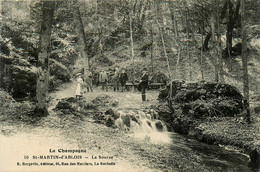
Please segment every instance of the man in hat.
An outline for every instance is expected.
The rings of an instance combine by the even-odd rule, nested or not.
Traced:
[[[108,77],[106,71],[102,70],[99,76],[99,82],[100,82],[102,86],[102,90],[104,90],[106,86],[106,92],[107,90],[108,92],[108,87],[107,83],[108,81]]]
[[[85,82],[86,82],[87,89],[88,93],[89,91],[93,92],[93,90],[92,86],[93,88],[92,83],[92,74],[90,70],[88,69],[87,69],[85,74],[84,77]]]
[[[114,91],[119,91],[119,68],[117,67],[116,66],[115,71],[113,78],[113,83]]]
[[[149,77],[147,73],[147,69],[145,67],[142,72],[142,75],[139,85],[140,90],[142,94],[142,101],[146,101],[146,96],[145,92],[146,94],[146,90],[148,87],[148,83]]]
[[[128,76],[124,68],[122,68],[122,71],[119,78],[120,84],[121,82],[122,92],[123,92],[126,87],[126,83],[128,79]]]

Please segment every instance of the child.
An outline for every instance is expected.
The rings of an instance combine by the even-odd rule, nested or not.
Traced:
[[[80,99],[83,95],[82,94],[81,88],[83,83],[83,79],[81,77],[81,73],[78,73],[77,76],[77,80],[76,78],[77,84],[77,86],[75,94],[76,95],[76,99]]]

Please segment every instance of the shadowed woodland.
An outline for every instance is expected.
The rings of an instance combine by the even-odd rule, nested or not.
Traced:
[[[1,10],[0,61],[0,121],[6,126],[12,121],[23,122],[31,124],[50,125],[47,121],[51,118],[58,119],[71,114],[84,121],[86,116],[93,122],[100,123],[113,128],[120,128],[117,124],[118,119],[122,120],[125,125],[123,130],[131,130],[130,121],[135,121],[140,124],[134,113],[143,114],[137,110],[142,110],[156,119],[164,121],[168,131],[173,131],[193,137],[198,140],[210,143],[237,146],[247,153],[257,152],[251,158],[253,168],[259,166],[260,82],[260,42],[259,11],[260,3],[256,0],[176,0],[108,0],[64,1],[14,1],[2,0],[0,6]],[[93,92],[89,92],[83,87],[83,96],[80,100],[75,99],[75,94],[77,78],[80,72],[84,83],[87,70],[92,73]],[[120,72],[125,70],[128,76],[126,83],[127,89],[123,92],[113,92],[113,79],[116,67]],[[136,88],[142,77],[142,70],[146,68],[149,79],[149,88],[146,94],[147,101],[141,102],[141,95]],[[99,79],[102,69],[107,73],[107,81],[108,91],[103,91]],[[157,121],[156,126],[162,129],[163,125]],[[161,170],[170,170],[165,167],[157,167]],[[2,132],[6,132],[4,126]]]

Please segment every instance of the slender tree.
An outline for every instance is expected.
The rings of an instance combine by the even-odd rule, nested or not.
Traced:
[[[234,28],[236,21],[237,23],[239,11],[240,5],[240,0],[238,0],[236,5],[235,12],[233,9],[233,4],[231,0],[227,0],[228,4],[228,21],[227,25],[226,40],[226,56],[230,57],[232,54],[232,47],[233,31]]]
[[[163,15],[158,14],[160,13],[160,2],[158,1],[156,1],[156,17],[155,17],[157,25],[158,25],[159,35],[160,35],[163,48],[163,50],[166,61],[168,71],[168,75],[170,79],[170,84],[169,82],[170,87],[169,94],[169,100],[168,98],[169,107],[172,108],[172,78],[173,80],[170,67],[169,59],[166,48],[164,37],[164,25],[162,26],[158,20],[159,17]]]
[[[153,45],[154,41],[153,34],[153,22],[152,24],[150,33],[151,41],[151,46],[150,50],[151,56],[151,62],[152,72],[154,75],[154,61],[153,52],[154,46]]]
[[[219,6],[220,2],[218,0],[216,5],[217,7],[217,16],[216,14],[217,18],[217,37],[218,41],[217,39],[218,55],[218,70],[220,83],[221,81],[223,84],[224,80],[224,77],[223,74],[224,76],[223,72],[224,74],[223,67],[222,51],[221,44],[221,40],[220,25],[220,21],[221,23],[220,19],[221,15],[220,17],[221,14],[219,14]]]
[[[220,16],[218,16],[219,18],[219,23],[220,23],[224,20],[226,13],[228,5],[228,0],[224,0],[224,4],[221,11]],[[212,31],[209,31],[205,38],[204,42],[202,48],[203,46],[203,51],[205,51],[209,49],[208,46],[209,41],[212,35]],[[214,12],[215,8],[213,8],[212,12]],[[204,29],[201,30],[205,30],[204,26],[204,23],[203,26]],[[218,0],[218,4],[221,2]],[[203,33],[206,31],[201,32]]]
[[[133,35],[133,31],[132,16],[132,12],[130,8],[129,11],[129,21],[130,35],[131,49],[131,57],[134,62],[135,53],[134,55],[134,44]]]
[[[201,68],[200,66],[201,76],[201,80],[204,80],[204,66],[203,68],[204,63],[202,62],[204,62],[203,53],[203,48],[200,48],[202,49],[199,50],[201,51],[200,54],[200,64]],[[203,34],[201,34],[201,44],[202,46],[203,47],[203,38]]]
[[[174,39],[175,43],[177,46],[177,59],[175,67],[175,76],[177,76],[177,73],[180,59],[181,51],[181,47],[179,38],[178,27],[176,17],[176,15],[173,4],[171,3],[169,3],[169,6],[171,14],[171,18],[173,23],[173,27]]]
[[[55,5],[55,1],[42,1],[42,10],[43,8],[42,16],[42,20],[40,33],[39,48],[38,58],[37,65],[38,70],[37,74],[36,93],[37,102],[36,105],[36,111],[42,115],[47,115],[48,113],[47,109],[48,107],[48,102],[49,80],[49,59],[51,48],[51,34],[53,22],[54,10]]]
[[[212,37],[213,48],[214,47],[212,50],[212,53],[214,57],[215,65],[214,63],[215,71],[214,69],[215,78],[215,82],[218,82],[219,81],[218,68],[218,57],[216,52],[217,52],[216,50],[217,48],[215,36],[215,17],[216,19],[215,15],[216,15],[214,8],[215,10],[216,4],[216,0],[214,0],[212,8],[213,9],[212,11],[211,20],[210,18]]]
[[[245,0],[241,0],[241,15],[242,39],[242,55],[243,73],[243,86],[244,100],[244,105],[245,117],[248,123],[250,122],[250,114],[249,97],[249,85],[248,76],[247,53],[246,54],[247,46],[247,41],[246,24],[245,7]]]
[[[189,16],[189,8],[186,8],[187,11],[186,12],[185,18],[186,22],[186,26],[187,38],[187,44],[186,44],[188,56],[189,70],[189,78],[190,82],[192,80],[192,76],[191,63],[192,63],[191,58],[190,50],[190,46],[189,41],[190,43],[189,39],[190,41],[190,26],[188,18]]]
[[[89,69],[89,61],[87,53],[87,44],[85,35],[84,26],[81,17],[81,15],[79,7],[80,5],[78,1],[74,1],[73,4],[73,8],[72,6],[74,18],[75,23],[75,27],[78,39],[78,47],[80,55],[84,62],[84,74],[85,74],[87,69]]]

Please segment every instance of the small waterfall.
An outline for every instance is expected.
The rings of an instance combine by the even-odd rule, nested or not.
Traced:
[[[120,116],[116,121],[115,119],[115,124],[118,128],[123,130],[123,129],[127,128],[126,127],[121,117],[122,114],[120,112]]]
[[[131,110],[127,111],[129,112],[118,112],[120,113],[120,117],[115,121],[115,125],[119,128],[124,130],[128,130],[130,134],[131,135],[138,138],[144,139],[151,142],[156,144],[163,143],[171,143],[171,140],[168,135],[166,125],[161,121],[157,119],[154,118],[157,116],[152,113],[154,112],[146,113],[142,111],[137,111],[135,112]]]

